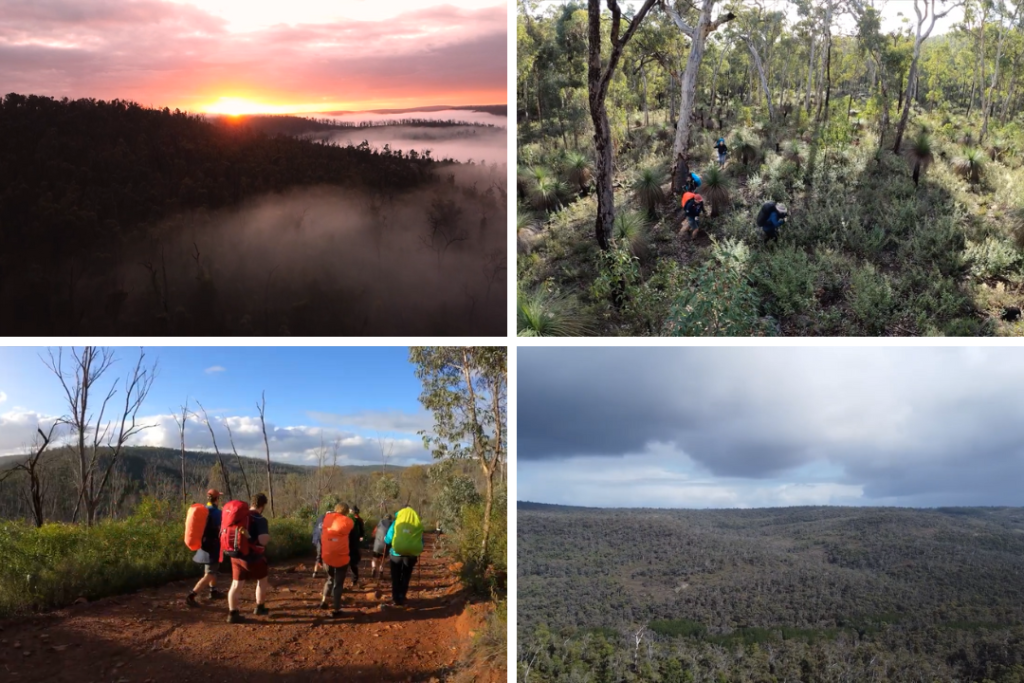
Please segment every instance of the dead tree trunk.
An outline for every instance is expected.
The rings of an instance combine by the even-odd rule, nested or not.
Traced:
[[[186,458],[185,435],[185,430],[188,414],[188,398],[185,404],[181,406],[181,411],[180,422],[177,413],[174,417],[179,432],[180,450],[181,487],[182,505],[187,504],[186,473]]]
[[[202,412],[202,418],[209,430],[224,482],[225,492],[229,500],[233,500],[230,478],[216,442],[214,431],[208,417],[207,413],[201,404],[197,399],[197,404]]]
[[[266,466],[268,493],[272,517],[276,516],[274,505],[274,498],[272,474],[268,436],[267,435],[265,419],[265,390],[261,396],[261,403],[257,405],[260,417],[266,453]]]

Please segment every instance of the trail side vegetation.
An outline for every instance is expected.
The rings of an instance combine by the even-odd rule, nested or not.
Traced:
[[[590,682],[713,683],[823,682],[828,681],[1018,683],[1024,680],[1024,512],[1018,508],[939,508],[935,509],[808,507],[738,510],[591,509],[519,503],[517,516],[518,680],[522,683]]]
[[[784,4],[714,0],[620,3],[519,0],[517,16],[517,331],[520,336],[980,336],[1024,334],[1020,313],[1024,298],[1024,4],[1017,0],[919,0],[899,4],[903,19],[898,28],[882,30],[881,6],[866,0],[792,0]],[[701,176],[706,209],[696,238],[682,234],[681,192],[691,171]],[[767,201],[786,203],[790,213],[776,240],[766,244],[754,218]],[[960,17],[947,32],[934,34],[936,18]],[[729,157],[721,169],[713,145],[723,137]]]

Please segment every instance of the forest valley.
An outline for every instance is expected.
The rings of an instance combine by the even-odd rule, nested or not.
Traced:
[[[877,335],[1021,335],[1024,279],[1024,2],[1008,0],[919,0],[901,3],[903,27],[883,33],[880,10],[864,0],[793,0],[789,3],[653,0],[551,4],[520,0],[517,25],[517,136],[518,334],[522,336]],[[691,172],[700,176],[705,208],[696,237],[684,231],[681,196]],[[754,217],[769,200],[789,206],[777,239],[766,243]],[[936,22],[955,10],[963,16],[948,32],[932,35]],[[723,137],[729,150],[722,168],[713,145]]]
[[[372,130],[295,117],[205,117],[121,101],[71,100],[9,94],[0,103],[0,326],[8,335],[263,336],[449,335],[497,335],[505,333],[507,165],[434,160],[428,153],[360,143],[342,146],[328,140],[332,131]],[[493,127],[409,119],[399,124],[429,125],[439,140],[447,132],[461,142],[495,134]]]
[[[777,683],[935,683],[1021,683],[1024,673],[1024,514],[1020,508],[939,508],[935,509],[808,507],[738,510],[677,510],[572,508],[520,502],[517,515],[518,675],[519,682]]]

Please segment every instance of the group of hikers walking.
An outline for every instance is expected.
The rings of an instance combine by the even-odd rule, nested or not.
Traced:
[[[215,489],[207,491],[207,503],[191,505],[186,519],[185,543],[195,554],[192,561],[203,566],[203,575],[185,599],[189,606],[198,606],[196,598],[204,589],[209,600],[223,599],[226,595],[216,588],[220,565],[226,557],[231,562],[232,582],[227,594],[228,623],[244,622],[239,610],[239,594],[247,580],[256,582],[254,615],[269,615],[265,600],[269,592],[266,548],[270,542],[269,525],[262,513],[267,503],[267,495],[258,493],[250,503],[234,500],[219,508],[221,493]],[[340,606],[346,576],[351,569],[354,587],[359,585],[359,566],[365,527],[358,507],[339,502],[333,509],[320,516],[314,524],[312,542],[316,552],[313,579],[321,567],[327,573],[318,608],[330,611],[333,618],[345,616]],[[383,603],[380,607],[405,606],[413,569],[423,549],[423,528],[418,514],[408,505],[393,514],[387,513],[374,529],[372,574],[383,576],[386,559],[391,575],[391,603]]]
[[[702,178],[696,173],[690,172],[684,184],[685,190],[681,199],[681,205],[686,222],[680,230],[680,234],[688,236],[692,239],[696,237],[700,229],[699,217],[705,212],[704,197],[696,192],[702,184]],[[784,204],[770,201],[763,204],[755,220],[756,226],[761,229],[766,243],[777,238],[779,229],[784,223],[788,215],[788,209]],[[723,167],[727,159],[728,149],[724,138],[719,138],[713,147],[717,151],[719,167]]]

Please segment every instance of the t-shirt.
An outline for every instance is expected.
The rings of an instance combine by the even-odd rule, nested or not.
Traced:
[[[250,516],[249,526],[249,536],[251,543],[259,545],[259,539],[260,535],[269,534],[269,523],[262,515],[255,511],[250,510]]]
[[[202,541],[202,549],[211,554],[211,556],[219,554],[220,543],[219,537],[222,515],[221,510],[214,504],[207,504],[208,513],[208,517]]]

